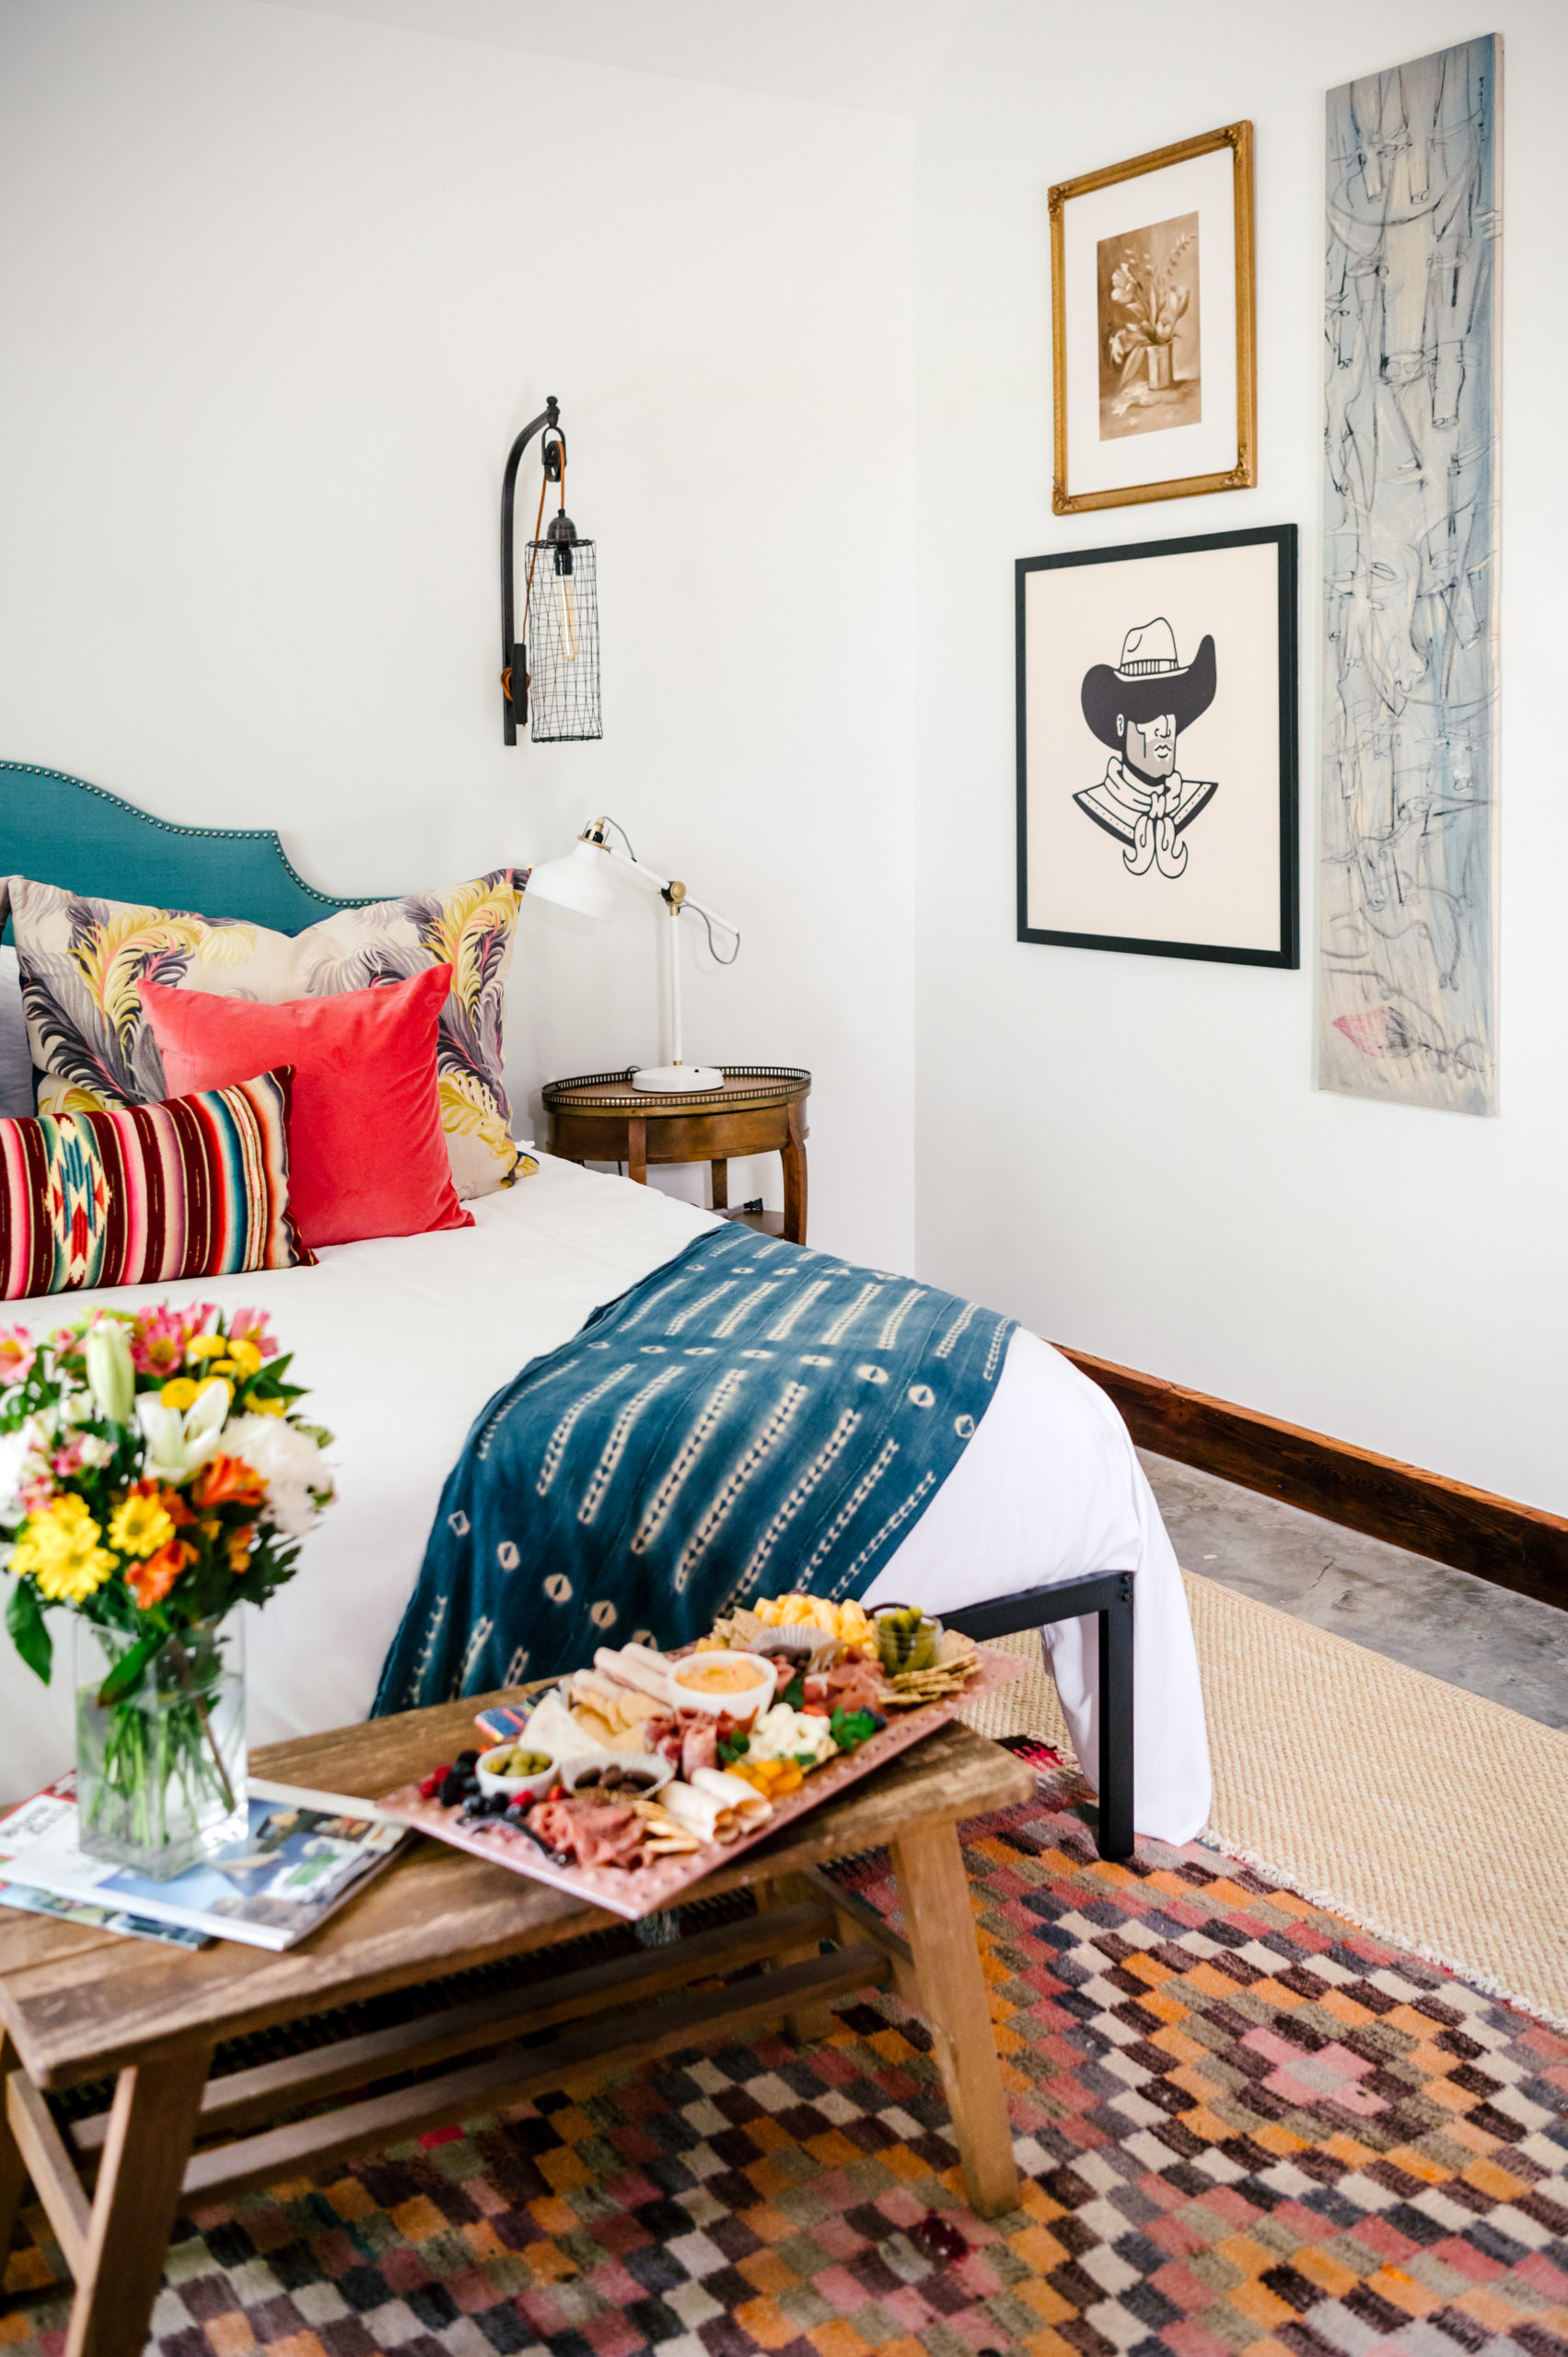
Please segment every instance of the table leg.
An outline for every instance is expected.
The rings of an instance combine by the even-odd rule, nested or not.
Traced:
[[[633,1118],[627,1120],[627,1170],[629,1178],[636,1183],[645,1185],[647,1177],[646,1148],[646,1118]]]
[[[727,1159],[720,1157],[711,1160],[712,1197],[711,1208],[717,1213],[728,1209]]]
[[[892,1844],[892,1855],[920,1991],[920,2010],[932,2034],[961,2158],[971,2208],[981,2217],[994,2216],[1018,2206],[1018,2180],[966,1876],[955,1826],[947,1825],[905,1835]]]
[[[78,2274],[65,2357],[140,2357],[157,2292],[211,2061],[211,2046],[203,2046],[165,2060],[121,2071],[92,2209],[86,2263]]]
[[[0,2287],[3,2283],[15,2221],[29,2185],[28,2170],[9,2123],[3,2096],[6,2076],[19,2066],[19,2058],[8,2034],[0,2028]]]
[[[781,1151],[784,1190],[784,1235],[786,1239],[803,1247],[806,1241],[807,1202],[807,1183],[803,1107],[796,1102],[787,1109],[788,1140]]]

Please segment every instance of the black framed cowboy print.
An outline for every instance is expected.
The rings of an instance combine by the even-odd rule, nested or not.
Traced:
[[[1020,941],[1287,968],[1298,966],[1296,527],[1281,526],[1019,560],[1016,564],[1017,896]]]

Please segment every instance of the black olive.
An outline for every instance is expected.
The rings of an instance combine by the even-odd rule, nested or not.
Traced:
[[[453,1764],[458,1768],[467,1771],[471,1770],[476,1766],[480,1755],[476,1749],[467,1749],[459,1753]]]
[[[464,1797],[466,1786],[464,1779],[454,1771],[446,1777],[438,1789],[437,1797],[442,1806],[453,1806]]]

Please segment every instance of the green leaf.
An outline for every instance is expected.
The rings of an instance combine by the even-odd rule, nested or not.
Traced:
[[[52,1643],[35,1588],[25,1579],[16,1579],[6,1608],[6,1625],[17,1649],[24,1663],[47,1685],[52,1673]]]
[[[100,1687],[97,1699],[99,1707],[108,1708],[123,1699],[139,1682],[148,1664],[166,1642],[164,1633],[156,1632],[140,1639],[113,1666]]]

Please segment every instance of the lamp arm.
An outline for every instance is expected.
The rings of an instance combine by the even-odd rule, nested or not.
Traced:
[[[522,456],[529,441],[541,431],[559,432],[559,406],[555,396],[549,396],[544,411],[521,430],[511,447],[504,474],[501,519],[502,658],[501,682],[504,690],[504,743],[516,745],[518,720],[527,720],[527,679],[515,695],[512,675],[516,656],[515,617],[514,519],[516,479]]]
[[[672,879],[665,877],[644,863],[618,851],[606,841],[600,840],[598,846],[610,859],[652,886],[668,899],[672,888]],[[683,893],[680,906],[704,916],[738,940],[739,928],[729,920],[689,893]]]

